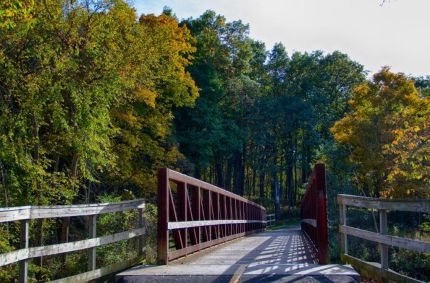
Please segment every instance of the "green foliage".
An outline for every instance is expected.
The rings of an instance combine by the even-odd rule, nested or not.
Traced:
[[[213,11],[208,11],[197,19],[184,22],[190,29],[196,40],[197,51],[194,62],[189,69],[200,90],[200,96],[194,109],[181,110],[176,113],[176,136],[181,146],[181,151],[196,165],[197,170],[201,171],[217,158],[222,158],[230,152],[241,149],[244,133],[241,128],[238,119],[246,102],[246,92],[252,89],[253,81],[249,78],[251,51],[251,41],[247,36],[249,27],[239,22],[226,23],[222,16],[217,16]]]
[[[391,73],[387,67],[380,72],[374,75],[374,79],[356,88],[353,96],[349,103],[351,107],[351,113],[338,121],[332,129],[337,141],[348,146],[351,152],[350,159],[356,166],[356,180],[366,195],[377,196],[381,195],[395,197],[413,196],[420,197],[425,197],[429,195],[430,175],[428,169],[429,133],[430,99],[419,97],[413,82],[401,74]]]
[[[257,194],[261,201],[272,196],[274,183],[279,183],[281,199],[287,198],[290,205],[294,205],[298,199],[298,188],[301,182],[305,182],[310,172],[311,163],[322,156],[318,151],[321,146],[332,139],[329,129],[347,110],[346,102],[352,89],[364,80],[364,76],[362,66],[352,61],[345,55],[338,52],[326,55],[321,52],[306,54],[296,53],[289,57],[283,45],[278,42],[269,53],[262,43],[254,41],[248,37],[248,27],[240,22],[226,22],[225,18],[208,10],[201,17],[184,21],[196,39],[197,50],[192,65],[188,68],[200,90],[200,95],[193,109],[183,109],[175,112],[175,136],[183,153],[191,164],[186,166],[185,170],[227,189],[253,197]]]
[[[149,201],[155,197],[156,168],[166,166],[172,167],[182,157],[172,136],[171,129],[174,108],[191,107],[199,93],[193,79],[186,69],[195,51],[194,40],[186,26],[179,26],[178,20],[168,14],[137,17],[135,10],[122,0],[94,1],[47,0],[43,1],[3,1],[0,5],[0,146],[0,206],[46,205],[96,202],[100,195],[108,194],[126,199],[145,196]],[[36,263],[30,265],[31,275],[40,281],[58,277],[57,270],[67,275],[81,268],[77,263],[86,260],[78,253],[64,259],[52,258],[47,261],[54,269]],[[39,221],[31,224],[31,241],[36,245],[68,238],[60,222]],[[128,216],[111,215],[101,217],[100,231],[106,233],[132,227],[134,217]],[[119,255],[124,256],[131,250],[126,242],[99,249],[108,264]],[[5,251],[18,248],[19,242],[10,235],[19,235],[19,230],[0,230],[0,248]],[[14,267],[0,278],[7,282]],[[83,230],[79,223],[72,223],[72,228]]]
[[[363,67],[338,51],[328,54],[321,52],[287,54],[285,46],[277,42],[269,52],[263,43],[250,38],[248,25],[240,21],[227,22],[226,18],[209,10],[199,17],[179,22],[172,10],[166,7],[161,15],[138,15],[126,0],[90,1],[55,0],[33,1],[6,0],[0,3],[0,206],[37,205],[120,201],[143,196],[147,201],[145,219],[147,224],[146,255],[148,263],[155,263],[156,229],[156,209],[154,205],[157,167],[172,167],[259,202],[282,217],[297,217],[299,204],[313,163],[323,161],[327,164],[329,189],[330,236],[336,238],[336,193],[364,191],[368,195],[428,197],[430,142],[429,78],[407,78],[384,69],[366,83]],[[64,258],[60,256],[47,259],[47,266],[34,261],[30,266],[30,275],[38,280],[47,280],[83,271],[86,267],[86,253],[78,252]],[[47,220],[31,222],[31,242],[36,245],[64,240],[64,223],[80,238],[86,233],[83,223]],[[101,215],[98,220],[98,234],[105,235],[135,227],[137,219],[134,212]],[[98,265],[106,265],[135,255],[135,242],[125,241],[98,248]],[[0,252],[12,251],[19,246],[19,226],[11,223],[0,227]],[[0,271],[0,280],[11,283],[17,275],[17,265],[10,265]],[[414,256],[399,252],[401,256],[416,261]],[[363,253],[372,256],[371,248],[366,247]],[[423,221],[422,230],[428,228]]]
[[[413,278],[424,281],[424,282],[430,280],[430,274],[428,266],[430,266],[430,255],[423,253],[418,253],[408,250],[401,249],[394,251],[391,256],[393,260],[390,263],[390,268],[394,270],[400,270],[400,273],[404,274]]]
[[[137,194],[141,195],[153,185],[155,169],[164,164],[173,164],[180,156],[174,144],[169,142],[172,108],[192,105],[198,93],[190,74],[185,71],[194,49],[188,28],[179,26],[177,20],[166,15],[157,16],[142,16],[138,22],[134,10],[123,1],[85,2],[65,1],[43,1],[35,3],[32,14],[36,22],[29,28],[17,25],[0,34],[0,64],[5,67],[0,70],[1,85],[0,126],[0,155],[5,205],[69,203],[77,199],[79,191],[89,191],[92,183],[114,178],[119,183],[127,182],[137,188]]]
[[[123,211],[123,212],[103,214],[98,217],[97,222],[97,232],[99,236],[110,235],[123,231],[131,230],[137,227],[138,220],[136,211]],[[106,266],[118,262],[118,258],[124,259],[130,259],[137,256],[136,241],[122,241],[99,247],[97,249],[98,264],[101,266]],[[113,203],[122,201],[121,197],[110,196],[108,195],[99,196],[98,202],[103,203]]]
[[[430,76],[425,77],[411,78],[415,83],[415,86],[420,93],[421,96],[426,97],[430,97]]]
[[[19,24],[31,24],[31,14],[34,4],[34,0],[5,0],[0,3],[0,30],[5,29],[11,29],[15,27]]]

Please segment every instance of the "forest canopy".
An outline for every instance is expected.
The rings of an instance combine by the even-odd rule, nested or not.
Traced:
[[[160,15],[139,15],[124,1],[47,1],[9,1],[1,3],[0,68],[0,160],[2,199],[3,206],[31,204],[59,204],[94,201],[102,194],[122,195],[126,198],[142,196],[153,200],[156,168],[167,166],[204,179],[224,188],[271,205],[275,193],[289,205],[296,205],[313,164],[318,160],[334,163],[333,172],[342,164],[360,191],[367,195],[400,196],[428,196],[428,98],[429,80],[425,78],[409,78],[385,68],[368,81],[363,66],[338,51],[326,54],[320,51],[288,54],[283,44],[277,43],[268,51],[263,43],[249,37],[249,26],[239,20],[229,22],[221,15],[209,10],[199,17],[179,21],[169,8]]]
[[[289,53],[281,42],[268,49],[263,42],[250,37],[250,26],[240,20],[230,21],[210,9],[198,17],[179,20],[168,7],[159,15],[138,15],[126,0],[8,0],[0,2],[0,207],[108,202],[144,198],[150,211],[155,211],[157,168],[168,167],[204,180],[264,205],[271,214],[298,216],[298,208],[314,163],[326,163],[330,213],[337,215],[335,196],[340,193],[389,198],[430,198],[430,77],[410,77],[384,67],[371,78],[362,65],[340,51],[328,53],[321,51]],[[86,237],[85,224],[64,219],[31,221],[31,242],[39,246],[46,242],[67,242],[71,226],[79,236]],[[77,271],[77,262],[84,262],[86,254],[69,256],[69,268],[65,257],[47,259],[55,269],[43,264],[42,259],[30,265],[31,272],[37,280],[57,278],[64,271]],[[103,232],[132,227],[132,214],[100,216],[98,229]],[[0,254],[20,247],[18,225],[0,226]],[[129,253],[126,244],[121,243],[112,250],[101,249],[105,262]],[[0,271],[0,281],[14,282],[19,269],[10,266]],[[148,255],[152,246],[149,239]]]

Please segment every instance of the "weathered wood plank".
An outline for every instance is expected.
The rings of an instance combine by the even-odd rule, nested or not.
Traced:
[[[412,278],[401,275],[389,269],[388,247],[392,246],[420,252],[430,252],[430,243],[422,241],[387,235],[387,211],[430,212],[430,199],[420,200],[398,200],[373,198],[349,195],[338,195],[337,199],[340,207],[340,225],[339,230],[341,234],[341,241],[344,246],[341,250],[341,258],[343,262],[351,263],[362,274],[368,278],[376,279],[384,281],[407,282],[422,282]],[[346,225],[346,210],[347,206],[379,210],[380,222],[379,233],[364,230],[352,227]],[[347,255],[347,235],[354,236],[363,239],[378,243],[380,247],[381,263],[369,263]]]
[[[138,239],[138,255],[140,256],[144,256],[145,241],[142,235]],[[146,225],[145,224],[144,209],[139,209],[138,212],[138,219],[139,227],[141,228],[145,228]]]
[[[168,230],[181,229],[186,228],[190,228],[202,226],[212,226],[216,225],[235,224],[257,223],[266,223],[266,221],[262,220],[208,220],[204,221],[184,221],[172,222],[168,222]]]
[[[388,246],[385,244],[380,244],[381,268],[384,269],[388,269],[389,263],[388,250]],[[380,221],[380,232],[383,236],[387,234],[387,214],[386,210],[381,210],[379,211]]]
[[[24,206],[20,207],[0,208],[0,223],[4,222],[15,221],[30,219],[30,216],[31,206]]]
[[[357,237],[389,246],[393,246],[420,252],[430,252],[430,243],[416,240],[387,235],[384,235],[377,233],[356,228],[348,226],[343,225],[339,227],[341,233]]]
[[[42,206],[44,207],[34,206],[30,206],[7,208],[0,208],[0,223],[5,222],[22,220],[27,219],[56,218],[78,216],[84,216],[109,213],[118,212],[128,210],[144,208],[145,204],[143,198],[138,200],[125,201],[117,203],[90,204],[76,205]]]
[[[269,214],[267,215],[266,216],[266,224],[269,226],[274,225],[272,224],[276,221],[275,217],[275,214]]]
[[[199,244],[187,247],[187,248],[179,250],[171,251],[169,255],[169,259],[175,259],[179,257],[193,253],[210,247],[216,245],[233,240],[234,239],[243,237],[247,235],[249,235],[260,232],[263,232],[263,230],[254,230],[252,231],[239,233],[220,238],[205,242],[203,242]]]
[[[64,243],[46,246],[29,248],[27,249],[22,249],[4,254],[0,254],[0,266],[10,264],[21,260],[44,256],[52,255],[70,252],[96,247],[132,238],[143,235],[145,231],[145,228],[139,228],[106,236],[90,239],[67,243]]]
[[[29,251],[28,247],[27,249],[20,249],[12,252],[1,254],[0,255],[0,266],[2,266],[20,261],[28,259],[30,254]]]
[[[52,283],[82,283],[97,279],[108,275],[117,273],[128,268],[132,266],[140,263],[141,259],[138,257],[132,259],[121,261],[105,267],[76,275],[56,280],[49,282]]]
[[[21,249],[25,249],[29,248],[29,220],[22,220],[21,223]],[[27,259],[20,262],[20,282],[25,283],[27,282],[28,278],[28,261]]]
[[[341,226],[344,225],[346,226],[347,224],[347,209],[346,205],[340,204],[339,207],[339,223]],[[348,254],[348,239],[347,234],[340,233],[340,247],[341,255],[344,254]]]
[[[333,282],[359,282],[359,275],[351,268],[340,265],[318,265],[315,261],[315,251],[308,239],[304,237],[299,227],[291,228],[261,233],[255,236],[245,237],[211,248],[205,252],[201,252],[170,262],[169,265],[157,266],[141,265],[116,275],[117,282],[211,282],[232,282],[233,274],[238,274],[238,270],[247,269],[240,278],[240,282],[287,282],[315,282],[320,281]]]
[[[97,215],[91,215],[89,216],[88,217],[88,226],[89,238],[96,238],[97,236],[96,226],[97,220]],[[96,268],[96,247],[92,247],[94,248],[90,248],[88,252],[89,253],[88,260],[88,269],[89,271],[97,269]]]
[[[401,200],[383,199],[366,197],[350,195],[339,194],[337,197],[338,203],[350,206],[365,208],[381,209],[386,210],[400,211],[421,212],[430,212],[430,200],[427,199],[423,200]]]
[[[422,283],[424,282],[398,273],[394,271],[389,269],[381,270],[381,267],[379,263],[372,262],[372,263],[364,261],[349,255],[341,255],[341,261],[350,264],[364,277],[369,279],[373,279],[385,282],[387,279],[391,282],[406,283]]]

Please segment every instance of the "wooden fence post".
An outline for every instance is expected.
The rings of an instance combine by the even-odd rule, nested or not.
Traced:
[[[58,255],[62,256],[71,252],[81,251],[89,255],[86,264],[90,271],[56,280],[60,282],[87,282],[114,273],[118,272],[135,264],[138,258],[122,261],[97,269],[96,262],[96,251],[97,247],[106,245],[120,241],[132,239],[142,236],[145,232],[145,228],[137,228],[108,235],[97,237],[96,230],[96,224],[97,216],[102,214],[113,213],[144,208],[145,204],[143,199],[138,200],[126,201],[116,203],[91,204],[71,205],[47,206],[34,206],[12,207],[0,208],[0,223],[11,222],[19,222],[20,244],[20,249],[0,254],[0,269],[4,266],[16,263],[18,271],[15,281],[20,282],[27,282],[32,280],[28,274],[29,262],[34,261],[42,257]],[[44,219],[51,218],[63,218],[67,219],[71,217],[84,217],[85,223],[85,229],[88,233],[85,240],[79,240],[67,243],[60,240],[60,243],[55,244],[51,244],[44,246],[39,242],[33,243],[34,247],[30,247],[29,241],[30,225],[32,220],[36,224],[40,224]],[[39,239],[41,235],[37,235]]]
[[[89,234],[89,238],[95,238],[97,237],[96,232],[96,227],[97,215],[92,215],[88,216],[88,224]],[[94,247],[89,249],[88,269],[90,271],[95,270],[96,268],[96,247]]]
[[[158,264],[168,264],[169,235],[168,227],[169,215],[169,184],[167,168],[160,168],[158,171],[158,194],[157,198],[158,206],[158,214],[157,237],[157,260]]]
[[[29,248],[29,220],[27,219],[21,221],[21,249],[25,249]],[[28,258],[24,260],[20,261],[20,282],[22,283],[26,283],[28,280]]]
[[[341,256],[344,254],[348,254],[348,247],[347,238],[347,234],[343,233],[340,233],[340,250]],[[342,204],[340,204],[339,207],[339,213],[340,211],[339,220],[340,218],[339,224],[340,226],[345,225],[347,225],[347,217],[346,215],[347,209],[346,205]]]
[[[388,211],[405,211],[430,213],[430,199],[418,200],[402,200],[374,198],[358,196],[339,194],[337,198],[339,206],[340,216],[340,234],[342,243],[341,250],[341,258],[343,262],[350,263],[360,273],[364,273],[369,278],[375,278],[382,282],[422,282],[396,272],[389,269],[389,247],[395,247],[418,252],[430,252],[430,243],[419,240],[388,235]],[[378,209],[379,219],[379,227],[378,231],[369,231],[347,225],[346,212],[348,206],[362,208],[374,211]],[[373,251],[380,254],[380,266],[364,261],[359,258],[348,255],[348,251],[346,241],[348,234],[357,239],[360,239],[376,243],[379,251]]]
[[[143,235],[139,237],[138,238],[138,254],[141,258],[142,257],[144,256],[144,252],[145,246],[144,236]],[[139,228],[141,228],[145,227],[144,209],[143,208],[139,208],[138,211],[138,222]]]
[[[385,244],[380,244],[380,248],[381,266],[381,271],[383,272],[388,269],[388,246]],[[387,214],[386,210],[382,209],[380,211],[379,209],[380,225],[380,234],[384,235],[387,234]]]

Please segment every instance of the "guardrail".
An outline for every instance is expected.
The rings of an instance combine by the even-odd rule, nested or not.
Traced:
[[[265,208],[242,197],[210,184],[166,168],[158,170],[158,227],[157,250],[159,264],[167,264],[169,261],[218,244],[252,233],[264,230],[266,223],[266,212]]]
[[[362,274],[367,277],[384,281],[389,280],[397,282],[422,282],[398,273],[389,268],[389,262],[388,251],[389,247],[397,247],[420,252],[430,252],[430,242],[426,242],[394,236],[388,235],[387,218],[387,211],[404,211],[430,213],[430,200],[401,200],[383,199],[339,194],[337,198],[339,206],[340,216],[340,224],[339,229],[341,237],[341,260],[352,265]],[[355,228],[347,225],[347,206],[370,209],[375,209],[379,211],[379,233]],[[348,254],[348,235],[378,243],[380,246],[380,254],[381,260],[380,264],[363,261]]]
[[[88,249],[89,251],[88,272],[61,279],[62,282],[87,282],[127,268],[137,261],[137,259],[129,260],[121,262],[102,268],[96,269],[96,247],[141,236],[145,233],[143,211],[145,205],[144,200],[140,199],[139,200],[127,201],[116,203],[90,204],[84,205],[39,206],[31,206],[4,208],[0,208],[0,223],[6,222],[21,221],[21,249],[3,254],[0,254],[0,266],[6,265],[19,262],[20,266],[20,275],[19,282],[28,282],[28,263],[30,259]],[[45,246],[33,247],[29,247],[29,221],[36,219],[74,217],[76,216],[87,216],[89,224],[89,239]],[[139,212],[139,228],[101,237],[96,237],[96,220],[98,215],[129,210],[137,209]],[[142,255],[143,245],[143,239],[139,237],[139,254]]]
[[[326,183],[325,168],[324,164],[316,164],[309,179],[301,205],[301,228],[312,242],[317,252],[317,259],[319,264],[327,264],[329,260],[328,225],[327,210]]]
[[[275,214],[268,214],[266,217],[267,226],[271,226],[275,223],[276,219],[275,220],[276,216]]]

